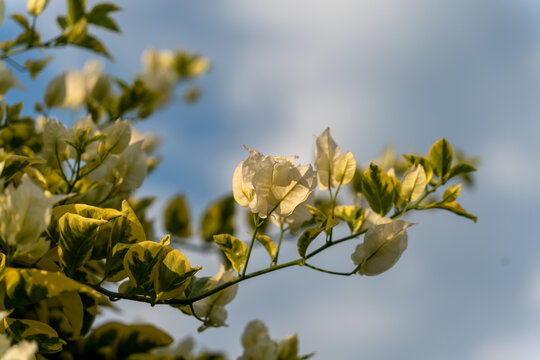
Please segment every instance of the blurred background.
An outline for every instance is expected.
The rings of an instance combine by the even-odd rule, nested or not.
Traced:
[[[406,219],[420,224],[409,229],[409,247],[395,267],[378,277],[336,277],[300,268],[287,269],[242,283],[236,299],[227,307],[229,327],[197,333],[198,322],[169,307],[116,303],[121,312],[108,312],[99,322],[113,318],[131,322],[152,322],[164,328],[177,339],[192,335],[199,346],[225,350],[232,359],[241,354],[240,336],[246,323],[255,317],[266,322],[275,340],[298,331],[302,353],[317,352],[316,359],[426,359],[455,360],[540,359],[540,239],[538,233],[540,169],[540,2],[533,0],[436,0],[242,1],[214,2],[159,0],[116,1],[124,10],[114,15],[124,34],[120,36],[96,30],[116,60],[112,63],[103,59],[106,71],[128,79],[141,71],[140,56],[145,48],[183,48],[205,55],[212,61],[212,70],[199,81],[204,93],[195,105],[185,105],[179,100],[137,127],[161,135],[163,161],[137,194],[158,196],[151,213],[162,236],[161,209],[167,198],[179,192],[187,195],[195,221],[211,201],[230,192],[232,173],[238,162],[247,157],[243,143],[269,155],[299,155],[302,164],[314,161],[314,137],[330,126],[334,138],[344,151],[352,151],[359,163],[365,164],[379,156],[387,144],[393,145],[399,154],[414,151],[426,153],[433,142],[444,136],[454,147],[481,158],[474,188],[464,189],[459,202],[478,217],[478,223],[441,211],[411,213]],[[36,82],[28,83],[25,91],[11,91],[7,100],[39,98],[50,80],[66,68],[79,69],[93,54],[82,51],[61,51]],[[316,264],[345,272],[353,266],[350,257],[356,241],[318,256]],[[55,32],[55,15],[65,9],[65,1],[53,0],[37,24],[44,34]],[[216,274],[218,256],[184,251],[193,265],[204,265],[203,276]],[[24,1],[7,0],[7,12],[24,11]],[[282,260],[295,258],[296,244],[287,242]],[[7,20],[0,31],[7,34],[17,28],[13,21]],[[267,255],[260,248],[255,257],[258,264],[267,264]],[[60,118],[67,123],[78,118],[79,114],[63,112]]]

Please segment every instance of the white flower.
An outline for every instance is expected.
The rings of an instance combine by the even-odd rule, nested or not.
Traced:
[[[300,230],[304,222],[308,221],[313,217],[309,209],[306,205],[308,204],[313,206],[315,201],[315,197],[313,191],[308,197],[306,201],[297,206],[294,210],[289,216],[285,217],[280,217],[275,214],[271,214],[270,219],[272,223],[279,227],[282,221],[289,225],[289,231],[293,234]]]
[[[223,326],[227,317],[227,312],[224,307],[233,300],[237,293],[238,289],[238,285],[236,284],[229,287],[203,299],[193,303],[193,308],[197,316],[205,318],[206,322],[205,325],[212,326]],[[214,288],[231,280],[235,277],[235,273],[233,269],[225,270],[225,266],[221,265],[220,271],[212,278],[210,280],[212,284],[211,287]]]
[[[157,102],[158,104],[162,104],[168,101],[171,95],[174,83],[175,83],[178,77],[177,73],[174,67],[175,57],[173,52],[165,49],[161,50],[150,48],[145,51],[142,56],[143,73],[141,78],[149,89],[159,95]]]
[[[40,237],[43,232],[49,224],[52,212],[52,205],[61,200],[65,196],[56,196],[44,191],[32,182],[27,176],[23,176],[21,185],[16,188],[11,184],[5,189],[4,194],[0,194],[0,238],[3,243],[11,248],[15,248],[21,252],[31,251],[35,246],[41,246]]]
[[[331,137],[329,127],[318,137],[316,137],[316,156],[315,167],[318,173],[319,190],[325,190],[329,187],[337,187],[341,184],[346,185],[353,179],[356,168],[356,161],[351,151],[343,154],[340,148]]]
[[[279,157],[265,156],[254,150],[247,148],[250,154],[246,160],[239,163],[233,175],[233,194],[236,201],[242,206],[249,206],[252,212],[258,214],[261,218],[265,218],[271,214],[285,218],[291,215],[297,206],[305,202],[316,186],[316,175],[311,165],[295,166],[293,157],[283,158]]]
[[[45,94],[45,103],[50,107],[60,106],[66,108],[77,108],[84,104],[98,82],[101,77],[102,67],[101,63],[91,60],[86,63],[81,71],[68,71],[52,80],[47,87]]]
[[[391,220],[387,222],[369,227],[363,242],[356,247],[355,252],[350,256],[356,266],[358,266],[358,273],[362,275],[366,275],[370,276],[377,275],[391,268],[398,260],[407,247],[407,236],[406,229],[414,224],[399,220],[393,221]]]
[[[98,181],[104,180],[115,185],[119,191],[130,191],[141,186],[147,174],[147,156],[145,152],[142,148],[142,140],[130,145],[119,154],[115,154],[109,155],[102,165],[89,175],[90,179]]]
[[[27,10],[30,14],[34,16],[38,16],[43,12],[44,8],[48,5],[49,1],[50,0],[28,0],[27,5]]]
[[[0,360],[31,360],[35,359],[35,355],[38,349],[38,344],[34,341],[30,342],[23,340],[17,344],[12,346],[5,352],[1,355]]]
[[[272,340],[269,336],[267,326],[259,320],[254,320],[247,324],[242,337],[242,344],[244,348],[244,353],[237,360],[277,360],[279,353],[279,348],[278,343]]]

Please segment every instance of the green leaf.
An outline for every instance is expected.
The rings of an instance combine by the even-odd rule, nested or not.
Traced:
[[[48,56],[37,60],[27,59],[24,65],[25,68],[29,70],[31,78],[36,78],[39,73],[43,70],[48,63],[52,60],[52,56]]]
[[[274,259],[277,250],[274,242],[269,236],[265,235],[258,235],[257,234],[256,239],[262,244],[269,254],[272,260]]]
[[[323,227],[317,226],[318,227],[309,228],[305,230],[299,238],[297,243],[298,251],[301,257],[304,258],[306,257],[306,253],[308,248],[311,243],[324,229]]]
[[[64,340],[60,339],[58,333],[50,326],[40,321],[21,319],[4,318],[2,326],[9,335],[15,342],[19,342],[23,340],[30,341],[36,341],[38,345],[38,351],[41,353],[55,353],[62,350],[62,346],[67,343]]]
[[[353,205],[347,206],[335,206],[334,213],[336,217],[341,219],[345,221],[349,227],[351,233],[358,231],[361,227],[364,219],[362,215],[362,209],[357,207]]]
[[[378,165],[371,163],[369,169],[365,171],[362,177],[362,193],[373,210],[377,213],[382,216],[386,215],[392,208],[394,200],[394,186],[392,180],[388,174],[381,168]]]
[[[155,348],[169,345],[174,341],[168,334],[157,328],[151,325],[127,325],[116,322],[110,322],[96,328],[83,340],[73,350],[75,359],[79,358],[96,359],[126,359],[132,354],[145,353]]]
[[[58,301],[62,304],[62,310],[69,325],[70,329],[70,334],[69,339],[75,339],[79,337],[83,326],[84,314],[84,306],[82,302],[81,298],[79,294],[75,292],[70,292],[58,297]],[[62,329],[62,333],[67,329]]]
[[[322,224],[326,222],[328,218],[328,216],[325,212],[318,208],[307,204],[306,205],[313,218],[318,225]]]
[[[452,167],[450,171],[449,178],[452,178],[458,175],[465,174],[476,171],[475,167],[469,164],[465,163],[459,163]]]
[[[423,193],[426,187],[427,183],[427,179],[426,174],[422,165],[418,164],[412,166],[408,168],[403,177],[403,180],[401,186],[400,197],[403,201],[410,202],[414,202],[418,200]]]
[[[83,41],[84,41],[87,35],[87,20],[84,18],[82,18],[76,22],[65,34],[67,38],[67,42],[73,44],[78,44]]]
[[[68,23],[72,25],[74,24],[80,19],[85,16],[86,0],[68,0],[68,11],[66,19]]]
[[[219,200],[210,205],[205,212],[202,218],[201,225],[201,229],[202,237],[205,242],[212,242],[214,235],[226,233],[234,234],[234,223],[233,223],[235,211],[235,202],[233,196],[227,196],[227,197]]]
[[[115,21],[108,16],[109,13],[120,10],[120,8],[115,5],[106,3],[101,3],[103,4],[98,4],[92,8],[92,10],[87,14],[87,18],[88,22],[115,32],[121,32]]]
[[[433,144],[429,151],[429,159],[431,164],[433,168],[434,173],[438,176],[440,180],[446,180],[449,175],[452,164],[453,156],[453,152],[451,147],[449,143],[445,138],[442,138]]]
[[[424,156],[420,156],[408,154],[402,154],[402,155],[406,161],[407,168],[408,167],[410,167],[414,165],[421,165],[424,169],[426,176],[426,180],[428,184],[431,180],[433,173],[433,169],[430,162],[428,158]]]
[[[135,285],[139,289],[144,291],[153,290],[154,273],[157,267],[156,265],[161,262],[167,253],[171,251],[170,247],[149,241],[144,241],[139,243],[132,245],[127,252],[123,260],[124,268],[127,272],[130,279]]]
[[[71,204],[54,207],[50,224],[48,230],[49,239],[56,243],[60,237],[59,230],[59,219],[67,213],[79,215],[85,218],[100,220],[105,220],[109,221],[121,217],[123,213],[114,209],[101,208],[83,204]],[[110,238],[110,230],[114,223],[101,228],[97,236],[94,246],[94,252],[105,256],[107,244]]]
[[[447,210],[452,212],[460,216],[462,216],[470,219],[474,221],[475,222],[477,222],[477,216],[464,210],[458,202],[454,201],[453,202],[445,203],[436,203],[427,205],[425,208],[435,208]]]
[[[61,273],[35,269],[23,269],[6,267],[0,278],[0,309],[7,310],[36,303],[47,298],[52,298],[70,292],[74,291],[87,294],[98,299],[105,299],[102,295],[93,289],[74,280]]]
[[[58,220],[60,237],[59,242],[59,254],[61,262],[67,270],[68,275],[73,275],[75,271],[83,265],[89,260],[98,235],[99,227],[108,221],[86,218],[75,214],[67,213]]]
[[[220,234],[214,236],[215,243],[219,246],[231,263],[235,271],[240,272],[244,268],[247,258],[248,250],[247,246],[244,242],[237,238],[229,234]]]
[[[448,187],[443,194],[443,202],[448,203],[448,202],[452,202],[458,198],[461,192],[462,186],[461,184],[456,184],[458,185],[453,185]]]
[[[11,14],[10,17],[14,20],[22,27],[26,30],[30,30],[31,28],[30,24],[28,20],[25,15],[16,13],[17,14]]]
[[[69,25],[65,16],[59,16],[56,18],[57,22],[57,23],[62,30],[65,30]]]
[[[176,236],[181,237],[187,237],[191,236],[190,217],[188,208],[187,203],[183,195],[178,195],[170,200],[166,208],[164,213],[165,223],[165,227],[166,231]]]
[[[34,158],[18,155],[12,154],[8,154],[4,160],[4,164],[3,169],[0,173],[2,178],[9,182],[16,174],[24,171],[29,166],[41,164],[45,163],[44,159],[40,158]]]
[[[127,252],[131,246],[130,244],[120,243],[116,243],[113,248],[110,255],[107,257],[106,264],[104,272],[104,278],[108,281],[114,282],[118,282],[124,279],[128,275],[124,268],[123,261]]]
[[[93,36],[88,34],[81,40],[72,44],[92,51],[101,54],[110,59],[112,59],[112,57],[106,48],[102,43],[102,42]]]
[[[157,265],[157,269],[154,274],[154,287],[156,295],[156,300],[167,300],[180,297],[189,283],[194,274],[202,268],[200,267],[192,268],[188,259],[178,250],[172,250],[166,254],[162,261]]]

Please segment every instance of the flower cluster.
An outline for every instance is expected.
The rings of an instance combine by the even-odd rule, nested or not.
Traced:
[[[246,148],[251,153],[246,160],[239,163],[234,172],[232,184],[234,199],[242,206],[249,206],[252,212],[263,218],[273,215],[280,218],[286,218],[292,215],[297,207],[308,200],[309,195],[313,192],[317,184],[316,175],[311,165],[295,165],[295,157],[284,158],[280,157],[266,156],[252,149]]]

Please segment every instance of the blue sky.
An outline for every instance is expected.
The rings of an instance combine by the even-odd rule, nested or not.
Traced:
[[[247,156],[243,144],[273,155],[299,155],[301,164],[313,161],[313,137],[329,126],[338,144],[346,151],[352,151],[359,162],[366,163],[378,156],[386,144],[393,144],[400,154],[414,150],[426,153],[432,143],[444,135],[454,146],[481,157],[476,188],[461,193],[463,207],[479,216],[478,224],[443,212],[414,213],[407,219],[420,223],[409,230],[409,247],[395,267],[380,276],[339,278],[295,268],[243,283],[235,301],[228,306],[230,327],[196,334],[197,322],[169,309],[119,303],[126,311],[109,317],[157,322],[178,339],[192,333],[198,344],[227,350],[232,359],[241,354],[240,335],[247,321],[257,317],[265,321],[276,339],[298,331],[302,353],[317,351],[317,359],[448,359],[483,360],[540,358],[540,240],[536,230],[540,196],[540,148],[537,141],[540,131],[540,4],[531,0],[501,1],[473,0],[435,1],[423,0],[351,1],[251,1],[207,2],[130,0],[117,2],[125,10],[116,16],[125,35],[102,34],[116,61],[105,64],[107,71],[128,77],[140,70],[140,55],[146,47],[185,48],[208,56],[213,62],[212,70],[201,82],[205,94],[196,106],[172,105],[139,127],[162,134],[164,162],[144,183],[139,193],[159,195],[161,205],[168,195],[185,192],[196,215],[213,199],[230,191],[232,173],[236,164]],[[55,61],[26,92],[13,92],[11,99],[35,96],[55,74],[65,67],[80,68],[90,54],[72,50]],[[320,264],[337,269],[348,270],[354,242],[320,257]],[[38,26],[50,34],[53,16],[64,4],[54,0]],[[186,252],[193,265],[206,265],[205,274],[210,276],[218,269],[210,258]],[[8,11],[22,7],[22,1],[7,0]],[[295,247],[291,242],[284,258],[294,257]],[[59,113],[65,121],[72,121],[75,114]],[[7,21],[0,31],[0,35],[14,27]],[[267,263],[262,251],[254,259]],[[158,206],[152,212],[159,217]]]

